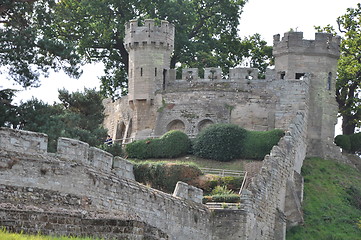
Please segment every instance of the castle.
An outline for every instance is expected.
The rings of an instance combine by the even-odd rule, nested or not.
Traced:
[[[146,20],[144,26],[138,26],[137,21],[132,21],[126,25],[125,45],[129,52],[129,94],[113,103],[109,100],[105,101],[107,118],[104,123],[114,138],[125,143],[130,140],[158,136],[171,129],[179,129],[192,136],[208,125],[215,123],[235,123],[247,129],[264,130],[279,128],[285,130],[285,135],[264,159],[258,172],[251,178],[240,196],[240,204],[238,209],[212,209],[201,203],[202,191],[183,183],[178,183],[172,195],[145,186],[135,181],[131,163],[80,141],[64,138],[58,139],[57,153],[47,153],[47,136],[43,134],[4,128],[0,128],[0,225],[14,231],[36,233],[102,237],[108,239],[116,239],[243,240],[283,240],[286,236],[286,228],[303,222],[301,205],[303,197],[303,182],[301,167],[306,156],[340,157],[340,152],[333,143],[334,127],[336,120],[337,107],[335,101],[335,74],[338,55],[339,39],[328,34],[318,33],[315,40],[304,40],[299,32],[286,33],[282,39],[278,35],[274,36],[275,69],[266,71],[266,79],[257,79],[257,69],[234,68],[225,80],[219,68],[205,68],[204,79],[199,78],[197,69],[184,69],[182,79],[176,79],[174,70],[169,68],[170,55],[173,49],[174,29],[172,24],[162,21],[160,26],[156,26],[153,20]]]
[[[174,48],[175,31],[174,26],[166,21],[161,21],[160,26],[155,25],[155,20],[145,20],[143,27],[138,25],[138,21],[134,20],[125,25],[126,33],[124,43],[129,55],[129,94],[113,103],[109,100],[105,101],[106,111],[106,118],[104,124],[113,138],[124,143],[136,139],[143,139],[149,137],[157,137],[170,130],[177,129],[185,132],[190,136],[196,136],[201,129],[210,124],[217,123],[233,123],[250,130],[257,130],[261,131],[277,128],[286,130],[298,111],[307,109],[308,120],[307,133],[307,155],[312,156],[320,156],[325,157],[333,146],[334,130],[337,119],[337,104],[335,98],[335,82],[337,61],[339,56],[339,50],[340,38],[326,33],[316,33],[315,40],[303,40],[303,32],[288,32],[281,39],[279,34],[274,36],[273,52],[275,59],[275,68],[266,70],[266,79],[258,79],[258,70],[253,68],[240,68],[230,69],[229,76],[223,76],[220,68],[204,68],[204,78],[200,79],[197,68],[182,69],[182,79],[176,79],[176,69],[170,69],[170,57]]]

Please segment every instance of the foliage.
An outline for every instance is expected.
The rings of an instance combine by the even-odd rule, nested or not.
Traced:
[[[204,204],[208,202],[217,202],[234,203],[239,203],[240,201],[240,195],[236,194],[228,194],[224,195],[220,195],[204,196],[202,201]]]
[[[12,127],[12,126],[16,127],[17,121],[17,110],[16,106],[12,104],[13,98],[15,95],[16,90],[8,89],[2,89],[4,90],[0,90],[0,127]]]
[[[361,133],[354,133],[356,134],[346,135],[339,135],[335,137],[335,144],[340,147],[345,151],[349,153],[357,153],[357,154],[361,153]]]
[[[284,136],[284,131],[279,129],[273,129],[275,130],[265,131],[247,131],[247,133],[246,137],[244,141],[244,150],[241,157],[244,159],[252,159],[263,160],[264,156],[268,154],[269,154],[272,149],[273,146],[277,144],[282,136]]]
[[[97,148],[101,149],[112,154],[114,156],[123,156],[124,154],[123,155],[123,150],[122,145],[117,143],[112,143],[114,144],[102,144],[97,146]]]
[[[24,87],[34,86],[38,86],[40,72],[47,76],[49,68],[56,71],[63,70],[70,76],[75,77],[79,77],[80,73],[79,69],[80,59],[76,53],[71,43],[58,39],[54,28],[53,9],[57,1],[53,0],[39,0],[25,1],[3,0],[0,5],[0,40],[1,44],[0,53],[0,66],[5,66],[5,70],[10,78]]]
[[[18,109],[18,122],[17,127],[24,130],[46,133],[49,139],[48,142],[49,151],[54,152],[56,151],[57,139],[60,137],[66,137],[80,140],[86,142],[91,146],[96,146],[102,143],[106,135],[106,130],[101,126],[104,118],[103,112],[104,108],[102,104],[102,98],[97,91],[89,89],[85,89],[83,93],[79,92],[70,93],[65,90],[59,90],[59,98],[63,103],[50,105],[36,99],[32,99],[24,103],[21,103]]]
[[[124,24],[132,19],[144,20],[149,17],[158,21],[163,18],[174,24],[176,29],[175,48],[171,61],[171,68],[175,67],[177,63],[181,63],[183,67],[196,67],[200,68],[222,66],[223,71],[227,73],[229,68],[240,64],[244,58],[250,58],[255,67],[263,68],[270,57],[270,49],[258,35],[253,36],[243,42],[237,35],[241,11],[247,0],[230,0],[214,1],[192,0],[186,1],[164,0],[143,1],[115,0],[102,1],[82,0],[62,0],[57,5],[55,14],[56,22],[53,26],[58,38],[76,47],[78,55],[88,62],[97,62],[102,61],[105,67],[101,90],[105,95],[115,97],[115,91],[119,86],[126,94],[127,86],[128,54],[123,45],[124,31]]]
[[[347,152],[351,152],[351,145],[350,136],[348,135],[337,135],[334,140],[335,144],[340,147]]]
[[[234,194],[234,191],[230,189],[227,188],[227,186],[223,186],[219,185],[217,186],[212,190],[211,195],[227,195]]]
[[[191,182],[192,185],[202,189],[205,195],[206,194],[217,194],[211,192],[216,188],[221,188],[219,187],[225,188],[229,191],[237,191],[240,189],[243,179],[242,177],[233,177],[229,176],[223,177],[214,175],[206,174],[208,175],[204,175],[200,178],[196,179],[196,180]]]
[[[5,228],[1,228],[3,229],[0,229],[0,239],[3,240],[102,240],[98,238],[90,238],[88,237],[84,238],[72,237],[68,237],[62,236],[64,237],[48,236],[44,236],[39,234],[35,235],[26,234],[20,233],[12,233],[8,231],[5,230]]]
[[[144,159],[149,158],[172,158],[184,155],[188,153],[191,146],[191,142],[187,135],[181,131],[173,130],[166,133],[158,139],[148,139],[135,141],[126,145],[125,150],[130,158]]]
[[[354,153],[360,154],[361,152],[361,133],[357,133],[350,135],[351,148],[351,152]]]
[[[202,174],[201,170],[197,166],[193,164],[182,163],[173,164],[175,163],[159,162],[134,162],[134,173],[136,181],[140,182],[154,188],[170,193],[172,193],[178,181],[186,182],[187,183],[193,179],[196,178]]]
[[[244,144],[244,140],[246,135],[246,130],[236,125],[232,124],[214,124],[201,131],[194,142],[193,149],[194,154],[199,157],[213,159],[221,161],[229,161],[240,157],[242,153]]]
[[[354,134],[355,128],[361,126],[361,102],[360,98],[361,76],[361,49],[360,45],[361,37],[361,5],[359,2],[355,8],[348,8],[346,14],[337,18],[337,21],[339,30],[343,36],[340,47],[341,55],[338,63],[336,89],[336,98],[339,108],[339,113],[343,120],[342,127],[343,134],[347,135]],[[324,31],[336,34],[336,32],[332,26],[329,25],[323,28],[319,27],[315,28],[320,31]]]
[[[287,233],[287,240],[305,239],[314,240],[323,240],[334,239],[351,240],[358,239],[361,234],[361,229],[357,227],[357,223],[361,215],[361,211],[358,206],[350,201],[352,199],[359,199],[361,186],[360,173],[356,169],[344,164],[337,163],[331,160],[325,160],[317,158],[313,158],[304,160],[304,165],[302,169],[302,174],[304,177],[304,199],[303,203],[304,221],[304,225],[291,228]]]

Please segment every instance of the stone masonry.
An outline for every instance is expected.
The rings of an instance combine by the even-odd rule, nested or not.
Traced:
[[[266,79],[258,79],[258,70],[253,68],[240,68],[230,69],[229,75],[224,76],[220,68],[205,68],[203,78],[199,76],[198,69],[191,68],[182,70],[182,79],[176,79],[175,69],[170,69],[170,55],[173,50],[175,29],[171,23],[162,20],[158,27],[153,20],[145,20],[144,25],[138,26],[138,21],[134,20],[126,24],[125,46],[129,54],[129,94],[114,102],[108,100],[104,100],[106,118],[104,124],[112,138],[124,143],[137,139],[152,137],[157,137],[172,129],[182,130],[190,136],[195,136],[207,125],[215,123],[234,123],[247,129],[260,131],[278,128],[286,130],[295,117],[298,111],[303,111],[308,103],[307,156],[333,157],[337,152],[333,145],[334,129],[337,118],[337,105],[335,99],[335,84],[337,60],[339,56],[339,50],[340,38],[324,33],[315,33],[315,40],[303,40],[303,32],[287,32],[281,39],[280,35],[274,35],[273,52],[275,59],[275,68],[266,70]]]
[[[39,232],[55,235],[91,236],[121,239],[175,239],[234,240],[285,239],[287,227],[302,223],[303,219],[301,208],[303,185],[301,167],[306,156],[337,157],[340,153],[332,142],[337,110],[334,96],[336,63],[339,53],[339,38],[326,34],[317,33],[314,40],[304,40],[301,32],[288,32],[282,37],[274,35],[275,68],[266,71],[266,79],[257,79],[257,69],[247,68],[231,69],[228,76],[223,76],[219,68],[206,68],[201,79],[198,74],[198,69],[183,69],[182,79],[176,79],[174,70],[168,68],[174,41],[174,26],[164,20],[158,27],[153,20],[146,20],[143,26],[138,26],[137,21],[131,21],[126,26],[125,46],[130,55],[129,84],[129,94],[114,102],[106,99],[106,119],[104,124],[114,139],[123,143],[136,139],[159,136],[172,129],[179,129],[192,137],[209,124],[220,123],[235,123],[247,129],[263,131],[277,128],[285,130],[285,135],[264,159],[260,171],[252,175],[242,193],[239,209],[210,209],[201,203],[202,191],[179,181],[173,195],[167,194],[135,182],[132,163],[73,139],[59,138],[57,153],[47,153],[47,136],[39,133],[0,128],[0,226],[5,226],[14,231]]]

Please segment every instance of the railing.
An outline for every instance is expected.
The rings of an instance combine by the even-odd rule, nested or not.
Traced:
[[[244,176],[246,172],[244,171],[240,171],[230,170],[222,169],[204,168],[200,168],[201,171],[206,174],[210,174],[217,175],[222,177],[229,176],[236,177],[240,177]]]
[[[239,171],[222,169],[204,168],[200,168],[201,171],[205,174],[211,174],[223,177],[227,176],[236,177],[243,177],[242,183],[239,191],[239,195],[241,195],[241,193],[245,186],[247,178],[247,172],[245,171]]]

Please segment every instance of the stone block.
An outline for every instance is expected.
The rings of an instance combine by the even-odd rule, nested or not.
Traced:
[[[16,130],[8,128],[2,127],[0,129],[0,149],[15,151],[18,151],[34,153],[47,153],[48,136],[46,134],[40,133],[21,130]]]
[[[174,191],[173,196],[182,198],[193,201],[198,203],[202,203],[203,195],[203,190],[187,184],[188,183],[186,183],[179,181],[178,181]]]
[[[100,149],[94,147],[90,147],[89,150],[89,156],[88,161],[90,164],[91,165],[104,171],[109,172],[111,171],[112,165],[113,155],[107,152]]]
[[[133,169],[133,164],[130,162],[120,157],[116,156],[113,160],[113,168],[116,174],[120,177],[126,178],[130,179],[135,180]]]
[[[67,138],[62,137],[58,139],[57,154],[61,157],[65,159],[72,160],[82,163],[84,163],[88,164],[89,150],[89,144],[81,141]]]

